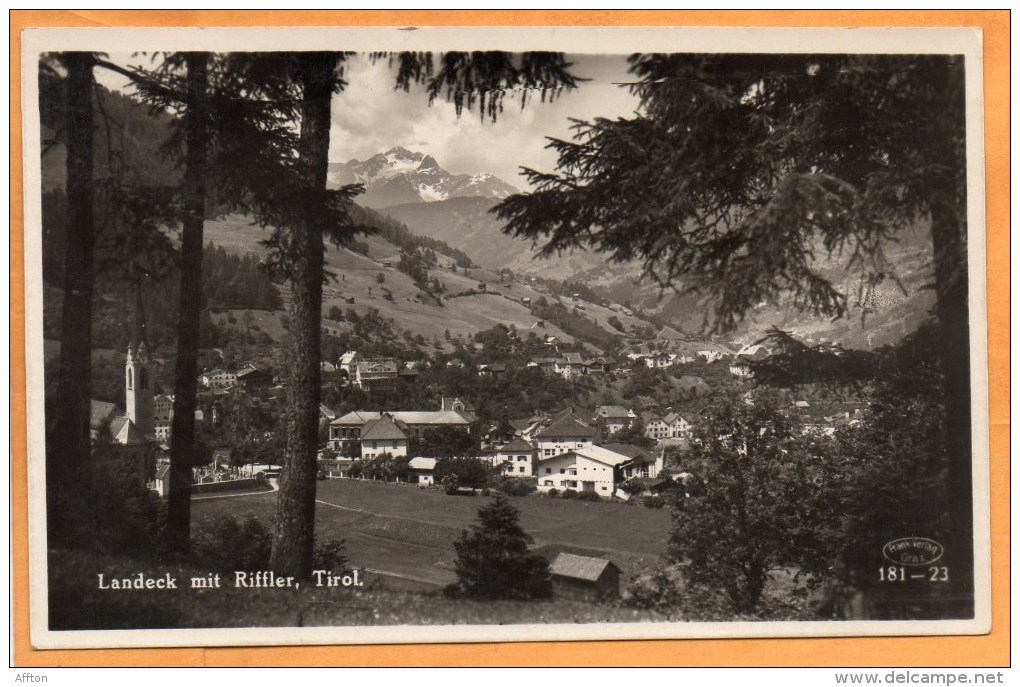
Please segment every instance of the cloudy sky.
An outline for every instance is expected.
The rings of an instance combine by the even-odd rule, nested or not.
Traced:
[[[572,73],[591,80],[548,104],[532,98],[525,110],[520,109],[518,99],[510,94],[504,102],[504,112],[496,123],[480,120],[477,112],[466,112],[458,119],[452,104],[438,99],[430,108],[422,88],[414,88],[408,93],[394,90],[395,73],[384,60],[372,65],[365,56],[356,56],[347,65],[344,77],[348,83],[347,90],[333,98],[330,162],[346,162],[353,159],[363,160],[397,145],[432,155],[442,167],[453,173],[489,172],[516,186],[525,186],[518,167],[525,166],[552,172],[556,161],[555,153],[545,149],[546,137],[567,138],[571,135],[569,118],[585,119],[631,115],[638,105],[627,89],[613,84],[628,80],[626,56],[572,55]],[[105,69],[96,69],[96,77],[108,88],[125,89],[126,79]],[[124,65],[137,64],[139,59],[125,55],[111,55],[112,60]]]
[[[543,103],[535,97],[522,112],[517,98],[509,95],[504,102],[504,112],[495,124],[488,120],[481,121],[477,112],[466,112],[458,119],[453,104],[438,99],[430,108],[422,88],[412,89],[410,93],[394,90],[394,72],[384,60],[373,65],[365,58],[354,58],[344,75],[349,84],[345,92],[333,99],[330,162],[344,162],[354,159],[363,160],[397,145],[432,155],[442,167],[453,173],[490,172],[517,186],[523,186],[523,179],[518,176],[520,165],[552,172],[556,159],[555,153],[546,149],[546,137],[568,138],[571,134],[569,118],[585,119],[631,115],[638,105],[627,89],[613,84],[628,80],[625,56],[570,56],[574,75],[592,79],[551,103]]]

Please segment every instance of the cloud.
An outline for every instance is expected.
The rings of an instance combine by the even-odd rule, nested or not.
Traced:
[[[367,158],[397,145],[430,154],[445,168],[454,173],[490,172],[517,186],[524,186],[518,167],[525,166],[547,171],[554,169],[556,154],[546,149],[547,137],[567,138],[571,135],[569,118],[590,119],[597,116],[614,117],[629,115],[637,108],[637,99],[612,82],[626,79],[626,62],[623,56],[574,57],[574,73],[593,79],[550,103],[541,103],[536,97],[521,111],[518,99],[508,96],[504,103],[504,111],[495,123],[480,119],[477,112],[465,112],[458,118],[452,104],[439,99],[430,107],[423,89],[415,86],[407,93],[393,89],[395,74],[384,60],[372,65],[365,57],[359,56],[350,62],[344,75],[349,87],[333,100],[330,160],[336,162]]]

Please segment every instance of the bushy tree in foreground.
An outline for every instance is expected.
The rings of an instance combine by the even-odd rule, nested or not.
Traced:
[[[458,582],[451,590],[469,597],[493,599],[525,599],[544,598],[551,595],[551,583],[548,563],[543,557],[527,552],[533,540],[518,524],[519,512],[503,495],[497,495],[492,502],[479,509],[478,515],[480,523],[463,532],[454,545],[458,557],[455,564]]]
[[[725,593],[735,613],[754,612],[772,572],[794,566],[811,583],[831,564],[834,551],[832,536],[833,520],[818,500],[818,483],[825,472],[822,459],[814,457],[796,427],[770,399],[758,397],[752,406],[742,402],[724,403],[707,415],[696,430],[691,452],[683,468],[693,476],[692,488],[673,492],[673,525],[667,553],[691,586]]]

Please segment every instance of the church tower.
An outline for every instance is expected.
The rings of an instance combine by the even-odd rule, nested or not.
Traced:
[[[153,405],[154,398],[150,368],[150,361],[145,343],[141,342],[135,349],[133,344],[129,346],[126,361],[125,371],[126,377],[126,416],[144,436],[151,439],[154,434],[154,419]]]

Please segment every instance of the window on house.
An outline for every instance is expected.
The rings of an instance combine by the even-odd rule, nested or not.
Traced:
[[[553,485],[553,481],[551,480],[544,480],[543,485],[546,486],[551,486]]]
[[[559,471],[560,474],[565,474],[565,470],[564,468],[560,468]]]
[[[552,472],[551,468],[546,468],[546,474],[551,474]]]
[[[575,475],[577,474],[577,470],[575,469],[570,469],[569,472],[570,475]]]
[[[519,468],[519,472],[522,473],[526,472],[525,471],[525,466],[520,466]]]

